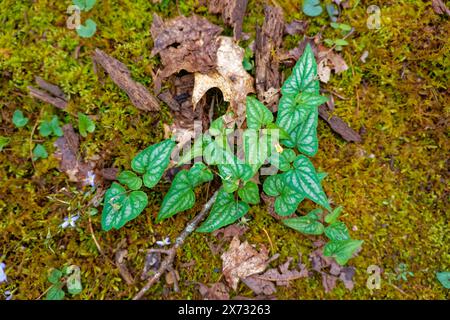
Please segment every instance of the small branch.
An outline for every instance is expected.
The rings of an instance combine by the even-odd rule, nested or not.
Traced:
[[[197,227],[200,222],[204,220],[216,199],[218,194],[217,190],[204,206],[200,213],[197,215],[187,224],[185,228],[176,240],[173,246],[166,252],[167,256],[166,257],[161,264],[160,268],[156,272],[147,282],[144,286],[133,298],[133,300],[137,300],[141,299],[144,295],[160,278],[165,272],[170,272],[170,270],[173,270],[173,265],[174,259],[176,255],[177,250],[183,245],[186,239]]]

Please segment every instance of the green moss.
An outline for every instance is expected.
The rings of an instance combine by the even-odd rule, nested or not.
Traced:
[[[77,299],[129,299],[136,293],[141,285],[127,286],[111,260],[119,243],[123,240],[129,252],[127,260],[130,271],[139,278],[144,262],[144,251],[154,245],[155,241],[169,235],[173,240],[206,200],[205,190],[198,190],[198,206],[161,224],[155,224],[154,219],[169,184],[161,184],[149,193],[149,205],[141,215],[119,231],[101,232],[99,215],[91,218],[94,232],[108,259],[98,252],[89,230],[89,220],[84,209],[77,228],[62,230],[59,225],[68,213],[77,211],[83,195],[75,190],[64,174],[58,172],[56,158],[36,161],[34,168],[30,160],[30,143],[43,143],[52,154],[54,138],[44,141],[36,133],[30,142],[32,126],[46,114],[56,114],[67,123],[77,124],[72,114],[80,112],[94,116],[97,128],[81,142],[82,152],[89,156],[103,154],[106,164],[128,169],[131,159],[139,150],[163,138],[163,123],[171,123],[170,112],[166,108],[158,116],[141,112],[133,107],[126,95],[106,77],[93,71],[91,53],[94,47],[100,47],[126,64],[136,80],[152,87],[151,70],[157,69],[158,61],[150,55],[152,40],[149,32],[154,11],[166,17],[195,13],[203,15],[215,23],[222,24],[221,17],[211,15],[195,0],[179,0],[179,8],[172,2],[165,10],[148,0],[99,2],[91,12],[82,15],[82,19],[92,18],[98,25],[96,36],[89,39],[80,39],[74,31],[65,28],[67,3],[50,1],[34,2],[5,0],[1,6],[2,32],[0,36],[0,114],[1,120],[0,135],[11,137],[11,142],[0,154],[0,257],[7,265],[8,284],[0,286],[0,291],[12,290],[16,298],[36,299],[48,288],[47,269],[75,263],[81,267],[84,290]],[[345,207],[344,222],[355,229],[350,232],[354,238],[365,240],[362,252],[349,263],[356,267],[355,289],[347,292],[341,283],[333,292],[325,294],[319,275],[295,281],[288,287],[278,287],[277,297],[292,299],[387,299],[448,299],[448,292],[436,281],[434,273],[450,267],[450,247],[447,173],[448,133],[445,121],[449,114],[448,102],[449,64],[448,19],[436,15],[427,2],[402,0],[388,5],[381,5],[382,29],[370,30],[366,28],[367,10],[361,3],[354,9],[346,10],[341,22],[351,24],[355,30],[342,54],[350,67],[348,71],[334,76],[324,88],[342,95],[347,100],[335,99],[335,113],[355,128],[365,127],[363,144],[351,144],[339,139],[322,121],[319,126],[320,153],[313,159],[316,166],[329,173],[323,186],[334,204]],[[209,235],[194,234],[179,251],[176,266],[195,260],[191,268],[179,268],[181,293],[168,293],[165,298],[200,298],[195,282],[212,283],[220,279],[221,260],[211,252],[208,243],[217,244],[217,240]],[[291,256],[298,261],[298,252],[303,253],[303,262],[308,264],[307,256],[313,249],[312,240],[282,226],[267,214],[264,205],[253,207],[246,237],[250,243],[269,248],[271,253],[280,253],[279,263]],[[68,114],[29,98],[25,87],[33,85],[36,74],[58,85],[70,96]],[[392,287],[384,277],[381,290],[370,292],[365,286],[368,266],[375,264],[392,273],[400,263],[406,263],[414,274],[407,282],[394,281]],[[261,1],[250,1],[243,29],[254,38],[255,26],[264,21]],[[279,1],[287,20],[307,18],[301,13],[298,1]],[[12,114],[19,107],[31,120],[26,127],[16,130],[11,121]],[[327,21],[325,15],[311,20],[309,35],[317,33]],[[162,281],[148,292],[148,298],[160,298],[166,283]],[[293,48],[301,38],[289,36],[285,41],[286,48]],[[241,284],[236,295],[252,296],[251,290]],[[337,38],[337,32],[328,26],[323,32],[324,37]],[[303,213],[313,208],[312,202],[304,202],[299,209]],[[370,53],[365,64],[359,57],[366,50]],[[225,34],[231,34],[231,28],[225,27]],[[74,58],[78,46],[79,58]]]

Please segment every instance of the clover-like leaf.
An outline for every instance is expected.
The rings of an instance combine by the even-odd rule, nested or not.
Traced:
[[[14,125],[18,128],[24,127],[27,124],[29,120],[28,118],[24,116],[22,111],[20,110],[15,110],[13,114],[12,121]]]
[[[330,240],[334,241],[349,240],[350,238],[349,232],[345,223],[341,222],[334,222],[328,226],[325,230],[325,234]]]
[[[33,150],[32,155],[33,153],[33,161],[35,161],[39,159],[44,159],[48,157],[48,154],[45,148],[42,144],[37,144]]]
[[[205,222],[195,231],[200,232],[211,232],[225,226],[233,223],[245,215],[249,211],[249,206],[245,202],[236,200],[233,194],[228,193],[222,189],[220,189],[218,195],[214,204],[212,208],[209,216]]]
[[[63,284],[55,284],[51,286],[47,292],[46,299],[47,300],[63,300],[65,296],[65,294],[63,290],[62,289]]]
[[[68,291],[70,294],[75,295],[81,293],[82,289],[81,278],[81,272],[79,267],[75,265],[71,265],[66,269],[66,273],[67,277],[66,284]]]
[[[343,209],[341,206],[334,208],[332,212],[325,216],[325,222],[329,224],[336,222],[340,215]]]
[[[96,0],[73,0],[73,4],[79,7],[80,10],[84,11],[88,11],[92,9],[96,2]]]
[[[241,199],[245,202],[249,204],[258,204],[260,201],[259,189],[256,183],[255,183],[251,181],[247,181],[244,186],[238,190],[238,194]]]
[[[136,155],[131,162],[131,166],[134,171],[138,173],[144,174],[143,178],[143,182],[146,187],[151,188],[155,186],[158,183],[169,164],[170,160],[170,156],[172,151],[175,146],[175,142],[169,139],[153,145],[145,149]]]
[[[308,92],[312,93],[319,94],[319,84],[317,74],[317,64],[310,44],[307,44],[303,53],[301,57],[297,62],[293,69],[292,73],[284,83],[281,89],[282,95],[296,95],[300,92]]]
[[[76,29],[77,33],[80,37],[87,38],[91,37],[95,34],[96,30],[96,24],[92,19],[88,19],[85,21],[85,25],[79,25]]]
[[[197,163],[196,162],[188,172],[188,179],[190,180],[191,188],[194,188],[203,183],[213,180],[213,176],[212,172],[208,169],[206,165],[200,162]]]
[[[245,163],[243,163],[235,155],[230,162],[226,164],[218,164],[219,173],[223,181],[225,190],[229,193],[233,192],[238,189],[240,181],[244,182],[249,180],[253,175],[253,171],[251,166]]]
[[[53,284],[55,284],[59,283],[61,278],[63,275],[62,271],[58,269],[54,268],[52,268],[48,276],[48,281]]]
[[[127,186],[132,190],[138,190],[140,189],[142,185],[142,181],[134,172],[126,170],[127,171],[122,171],[117,178],[118,181],[123,184]]]
[[[283,175],[280,174],[267,177],[263,184],[263,189],[266,194],[270,196],[276,197],[274,207],[276,213],[281,216],[288,216],[295,212],[300,202],[304,199],[304,195],[293,190],[285,183]]]
[[[437,272],[436,275],[437,278],[444,288],[449,289],[450,289],[450,272]]]
[[[113,229],[111,228],[119,229],[125,225],[129,221],[137,217],[144,210],[148,203],[148,197],[143,191],[132,191],[128,195],[124,187],[119,184],[114,182],[105,194],[103,211],[102,212],[102,228],[106,231]]]
[[[280,153],[275,153],[270,157],[269,162],[280,170],[283,171],[287,171],[291,169],[292,169],[291,163],[295,160],[296,156],[295,152],[293,150],[289,149],[285,149]]]
[[[94,132],[95,128],[95,124],[93,120],[88,116],[80,112],[78,112],[78,125],[80,134],[84,137],[86,137],[88,132],[90,133]]]
[[[307,198],[322,206],[330,211],[331,209],[326,195],[323,190],[315,169],[312,163],[306,156],[299,155],[294,162],[294,169],[290,170],[285,173],[285,180],[288,186],[290,186],[293,190],[303,194]]]
[[[59,121],[58,116],[54,115],[50,121],[45,120],[40,124],[39,128],[39,132],[41,136],[46,137],[52,135],[60,137],[64,134],[59,124]]]
[[[348,261],[348,260],[352,258],[353,254],[360,248],[363,242],[362,240],[358,240],[348,239],[350,240],[335,241],[331,241],[326,244],[323,252],[324,256],[329,257],[334,257],[337,263],[341,265],[345,265]]]
[[[273,122],[274,118],[272,112],[262,103],[254,97],[248,96],[246,104],[247,124],[248,129],[259,129],[264,126],[268,125],[268,124]]]
[[[283,224],[296,230],[304,234],[311,235],[320,235],[324,232],[324,228],[323,224],[316,219],[316,216],[308,214],[307,216],[292,218],[283,220]]]
[[[320,0],[303,0],[303,4],[302,9],[305,15],[313,17],[319,16],[322,12],[323,10],[320,3]]]

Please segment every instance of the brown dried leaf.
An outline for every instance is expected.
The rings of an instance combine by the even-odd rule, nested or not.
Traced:
[[[218,35],[222,32],[222,28],[211,23],[207,19],[194,15],[190,17],[181,16],[165,22],[161,19],[158,15],[154,14],[151,32],[154,42],[154,47],[152,51],[152,55],[160,54],[162,65],[164,66],[159,75],[163,79],[182,70],[185,70],[192,73],[197,72],[207,73],[215,68],[216,64],[216,56],[218,45],[216,41]]]
[[[304,34],[308,28],[309,22],[307,21],[295,19],[290,23],[286,23],[285,26],[284,32],[287,34],[291,35]]]
[[[332,69],[336,74],[346,71],[349,68],[345,61],[340,54],[334,52],[334,51],[319,44],[318,47],[318,51],[317,55],[318,59],[318,70],[319,76],[321,81],[326,83],[329,79],[329,74]],[[328,78],[326,75],[328,71]],[[321,78],[321,72],[323,76]],[[327,81],[323,81],[322,78],[325,80]]]
[[[276,288],[273,282],[259,278],[259,277],[254,275],[241,280],[243,281],[242,282],[248,286],[255,294],[260,295],[258,294],[269,295],[273,294],[276,292]]]
[[[233,224],[224,228],[219,229],[213,232],[212,235],[214,237],[219,238],[223,240],[228,240],[233,238],[242,236],[248,229],[249,228],[245,226],[241,226],[237,224]]]
[[[292,257],[289,257],[288,260],[277,268],[268,269],[264,274],[253,276],[259,279],[269,281],[275,281],[278,286],[287,286],[289,283],[289,281],[301,278],[308,277],[308,271],[304,265],[300,265],[301,269],[299,270],[295,269],[289,270],[289,266],[293,260]]]
[[[130,285],[134,283],[134,279],[130,272],[129,271],[126,265],[125,260],[129,252],[125,249],[121,249],[116,252],[115,257],[115,262],[120,274],[127,284]]]
[[[217,51],[217,61],[216,70],[207,74],[195,73],[195,83],[192,95],[192,102],[195,107],[208,90],[215,87],[219,88],[223,94],[224,100],[230,102],[230,108],[234,115],[233,119],[239,128],[245,119],[246,98],[248,94],[254,92],[253,83],[253,79],[244,69],[242,63],[244,55],[244,50],[233,42],[233,39],[229,37],[219,37],[218,42],[220,45]]]
[[[221,283],[223,282],[213,283],[209,288],[207,285],[201,283],[197,283],[199,286],[199,291],[202,296],[204,300],[228,300],[230,299],[228,289],[225,284]]]
[[[210,0],[208,8],[209,12],[215,14],[221,14],[223,19],[226,24],[233,27],[234,39],[236,40],[240,40],[242,36],[242,29],[243,21],[248,1],[249,0]]]
[[[154,274],[159,269],[161,262],[161,253],[157,252],[148,252],[146,256],[144,267],[141,276],[141,280],[144,280],[148,278]]]
[[[268,250],[263,246],[259,252],[246,242],[240,243],[239,239],[236,235],[233,239],[228,250],[222,254],[221,258],[223,262],[223,273],[227,281],[232,288],[236,291],[239,279],[244,279],[254,274],[261,273],[266,269],[268,262]]]
[[[132,102],[138,109],[146,111],[160,111],[159,101],[141,84],[135,81],[131,78],[131,74],[128,68],[124,64],[108,55],[98,48],[94,50],[93,58],[94,62],[100,64],[106,72],[110,76],[111,80],[127,93]]]

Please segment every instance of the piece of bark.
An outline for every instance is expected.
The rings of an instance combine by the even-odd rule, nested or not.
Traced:
[[[328,107],[325,105],[320,105],[319,108],[319,114],[322,119],[327,122],[333,131],[337,133],[345,140],[349,142],[353,142],[362,143],[362,138],[356,131],[351,128],[340,118],[334,115],[330,115]]]
[[[208,8],[209,12],[213,14],[221,14],[223,20],[226,25],[233,27],[234,40],[240,40],[242,37],[242,27],[245,14],[248,2],[248,0],[210,0]]]
[[[199,291],[202,296],[204,300],[229,300],[229,294],[227,286],[221,282],[217,282],[219,283],[215,283],[210,286],[201,283],[197,283],[199,287]]]
[[[154,46],[152,52],[152,56],[159,54],[163,68],[157,75],[163,79],[182,70],[192,73],[197,72],[206,73],[216,68],[216,56],[219,45],[216,40],[222,31],[222,28],[213,24],[206,19],[195,15],[188,17],[181,16],[164,22],[158,15],[154,14],[151,28],[151,32],[154,42]]]
[[[54,96],[62,99],[63,100],[68,101],[67,97],[66,96],[62,90],[56,85],[50,83],[46,81],[42,78],[38,76],[36,76],[35,79],[36,82],[39,87],[44,90],[50,93]]]
[[[42,101],[50,104],[60,109],[65,110],[68,104],[67,100],[60,98],[62,97],[54,96],[48,92],[41,90],[38,89],[31,86],[28,86],[29,93],[32,97]]]
[[[258,99],[266,103],[268,102],[263,100],[267,95],[267,91],[273,92],[277,90],[281,87],[281,74],[279,70],[279,61],[276,53],[280,50],[282,42],[284,30],[284,19],[282,9],[278,7],[266,6],[265,9],[265,19],[262,28],[257,27],[256,31],[255,52],[256,76],[256,88]],[[276,102],[279,98],[279,93],[277,93],[275,99],[271,101],[270,107],[272,111],[276,111]]]
[[[116,252],[115,257],[115,263],[119,270],[119,272],[122,277],[128,285],[132,285],[134,283],[134,279],[130,272],[129,271],[126,265],[125,260],[129,252],[125,249],[121,249]]]
[[[160,111],[159,101],[145,88],[145,86],[135,81],[131,78],[131,74],[128,68],[124,64],[108,55],[100,49],[96,48],[93,55],[94,61],[103,67],[103,68],[113,81],[115,83],[123,90],[127,93],[133,104],[139,109],[145,111]]]
[[[284,30],[285,34],[294,35],[300,35],[305,33],[310,22],[303,20],[294,19],[291,23],[286,23],[285,26]]]
[[[164,102],[169,106],[172,111],[180,111],[180,107],[179,103],[175,100],[169,90],[166,90],[161,93],[158,96],[159,99]]]

